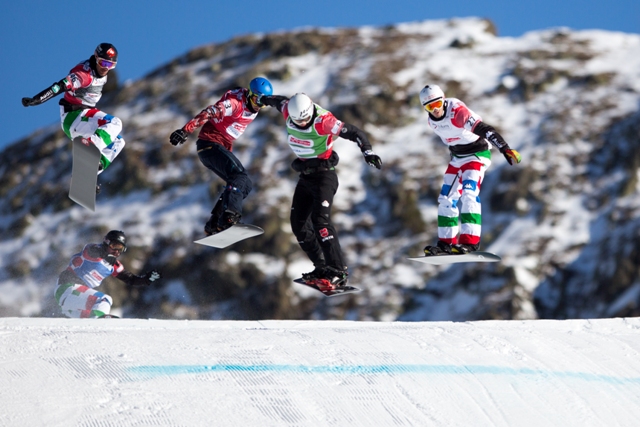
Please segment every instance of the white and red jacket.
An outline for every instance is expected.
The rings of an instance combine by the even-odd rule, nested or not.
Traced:
[[[76,105],[83,105],[89,107],[95,107],[102,95],[103,88],[107,81],[107,75],[100,77],[97,73],[91,66],[91,58],[73,67],[68,76],[63,81],[65,84],[64,101],[69,104]]]
[[[428,123],[431,128],[441,139],[444,144],[448,146],[453,155],[466,155],[489,149],[489,145],[487,141],[474,132],[478,124],[482,122],[481,116],[469,109],[461,100],[454,98],[445,98],[445,113],[439,120],[429,113]]]

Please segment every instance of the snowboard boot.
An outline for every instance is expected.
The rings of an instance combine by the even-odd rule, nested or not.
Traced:
[[[96,195],[100,194],[101,192],[101,184],[97,184],[96,187]]]
[[[241,217],[241,214],[230,210],[225,210],[218,221],[217,226],[218,232],[223,231],[238,223]]]
[[[321,266],[316,266],[314,270],[310,272],[302,274],[302,278],[305,282],[309,282],[309,281],[321,278],[325,267],[324,265],[319,265]]]
[[[213,235],[218,232],[218,222],[222,213],[222,203],[223,205],[222,197],[220,197],[211,212],[211,215],[204,227],[204,231],[207,236]]]
[[[219,219],[216,215],[212,215],[211,216],[204,226],[204,231],[207,236],[210,236],[218,232],[219,232],[217,224]]]
[[[433,246],[429,245],[425,246],[424,250],[425,256],[431,256],[447,254],[452,254],[452,245],[449,244],[441,240],[439,240],[436,245]]]
[[[307,283],[315,285],[320,291],[325,292],[332,291],[342,286],[346,285],[348,278],[348,274],[346,269],[340,269],[333,267],[327,266],[323,268],[323,269],[319,278],[311,280]]]
[[[454,244],[452,245],[451,246],[451,253],[454,254],[464,254],[477,251],[478,250],[480,245],[478,244]]]

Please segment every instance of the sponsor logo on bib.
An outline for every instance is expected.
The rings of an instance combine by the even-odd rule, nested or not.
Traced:
[[[312,142],[308,140],[302,140],[297,138],[293,136],[289,136],[289,139],[290,143],[307,147],[310,147],[312,144]]]

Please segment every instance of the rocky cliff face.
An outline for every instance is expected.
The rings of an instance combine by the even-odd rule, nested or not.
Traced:
[[[236,38],[222,44],[199,47],[137,81],[119,87],[105,96],[101,108],[123,119],[126,149],[100,178],[103,188],[95,215],[73,204],[67,196],[71,167],[71,145],[59,128],[45,128],[3,150],[0,171],[0,315],[57,315],[51,296],[56,279],[71,255],[89,241],[99,241],[108,229],[124,229],[132,245],[121,261],[133,271],[159,268],[165,279],[154,288],[129,290],[115,279],[102,285],[127,316],[219,319],[292,318],[337,318],[371,320],[447,320],[596,317],[638,314],[639,200],[638,196],[640,69],[640,35],[595,31],[545,30],[514,38],[498,38],[491,23],[480,18],[403,24],[383,28],[313,29]],[[197,161],[193,135],[183,147],[170,146],[167,136],[232,86],[245,86],[257,74],[270,78],[278,94],[306,93],[337,116],[366,130],[384,163],[381,172],[367,166],[354,143],[338,139],[340,185],[333,214],[351,270],[351,283],[365,290],[356,296],[325,299],[290,282],[311,268],[291,234],[287,216],[297,176],[288,166],[294,157],[285,143],[282,116],[266,108],[233,148],[251,174],[255,189],[245,202],[245,221],[264,227],[265,234],[223,250],[194,246],[223,183]],[[449,96],[459,98],[501,132],[511,146],[523,154],[523,164],[510,167],[497,151],[483,185],[483,248],[502,255],[502,263],[438,268],[412,263],[405,257],[420,255],[423,246],[436,240],[436,201],[448,155],[446,147],[429,132],[416,94],[427,82],[441,85]]]

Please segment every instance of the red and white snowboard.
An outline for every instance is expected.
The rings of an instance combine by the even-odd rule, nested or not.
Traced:
[[[328,297],[347,294],[352,293],[356,293],[361,291],[361,289],[348,285],[338,287],[337,289],[329,291],[323,291],[315,285],[307,283],[301,278],[293,280],[296,283],[301,284],[318,291]]]

